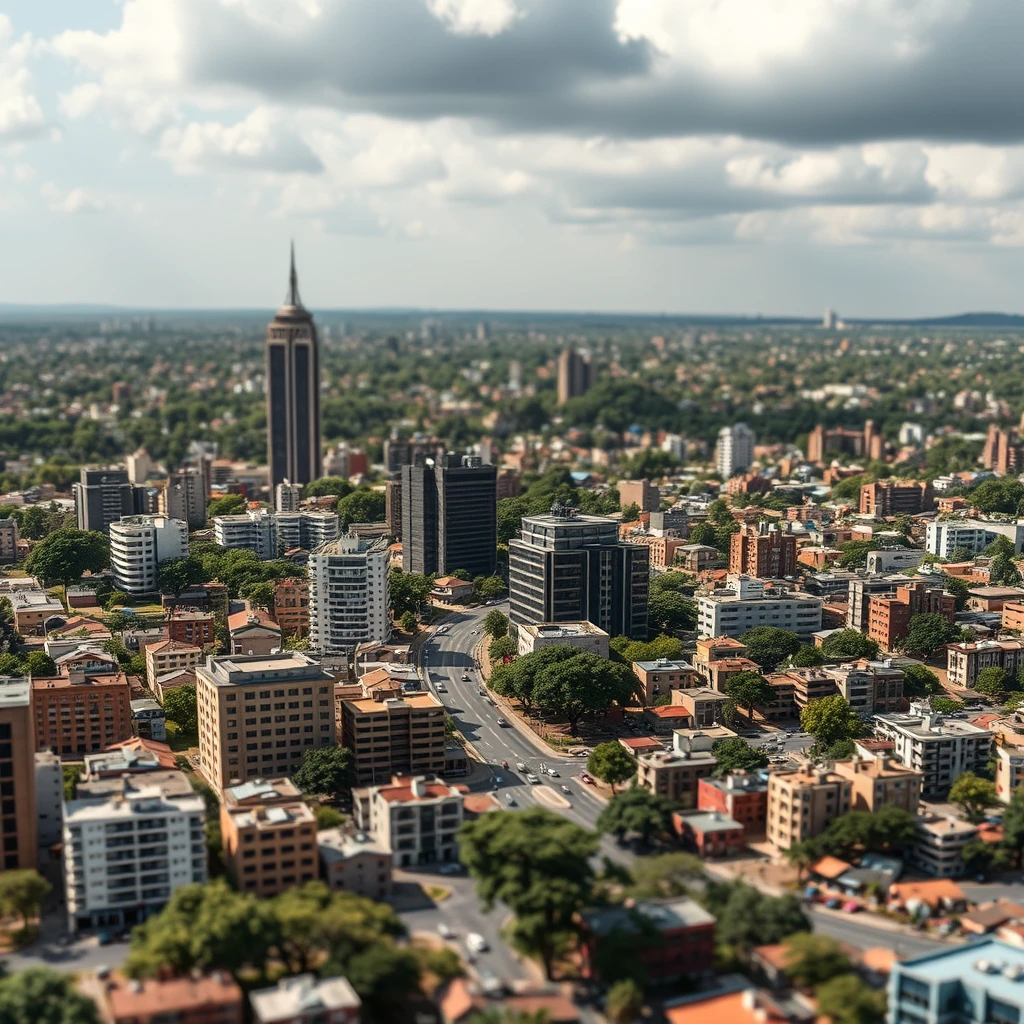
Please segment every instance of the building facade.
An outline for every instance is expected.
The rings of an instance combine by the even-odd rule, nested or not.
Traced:
[[[307,579],[292,577],[277,582],[275,586],[274,605],[274,617],[280,626],[283,636],[301,638],[308,636],[309,630],[309,584]]]
[[[277,552],[285,552],[297,548],[301,548],[312,551],[324,544],[337,540],[340,534],[340,522],[336,512],[295,510],[291,512],[278,512],[273,515]]]
[[[608,633],[588,622],[570,623],[559,623],[521,624],[518,630],[519,655],[524,655],[548,646],[571,646],[581,651],[594,654],[608,659],[610,638]]]
[[[909,633],[911,619],[917,614],[939,614],[949,623],[953,622],[955,615],[955,597],[942,591],[942,584],[932,585],[922,580],[899,586],[894,597],[871,597],[868,607],[868,636],[876,641],[883,650],[892,650],[898,642]]]
[[[188,526],[184,521],[161,516],[139,515],[121,519],[110,524],[110,562],[115,588],[131,595],[148,595],[158,592],[159,566],[168,559],[187,557],[189,553]]]
[[[756,439],[754,432],[743,423],[738,423],[730,427],[723,427],[718,434],[715,455],[716,468],[723,481],[727,481],[731,477],[748,469],[753,461],[753,451]]]
[[[957,549],[965,549],[977,555],[999,537],[1005,537],[1013,543],[1015,553],[1020,554],[1024,545],[1024,520],[1010,523],[975,519],[951,519],[929,521],[926,530],[926,551],[939,557],[949,559]]]
[[[1024,666],[1024,640],[1012,639],[997,640],[983,640],[972,643],[959,642],[947,645],[947,681],[956,687],[973,688],[981,671],[996,666],[1015,678]]]
[[[123,672],[94,675],[79,671],[71,671],[66,675],[49,678],[38,677],[31,680],[32,700],[35,720],[33,732],[36,750],[48,749],[60,755],[79,755],[98,750],[132,736],[132,725],[129,682]]]
[[[33,718],[31,684],[28,677],[0,677],[0,832],[2,836],[2,866],[4,870],[37,868],[38,832],[35,752],[37,732]]]
[[[135,513],[134,488],[130,481],[126,470],[117,467],[95,468],[82,467],[80,471],[80,481],[72,485],[78,530],[108,532],[111,524]]]
[[[796,535],[782,532],[776,524],[770,524],[762,521],[754,524],[743,524],[738,532],[733,534],[730,540],[729,572],[737,574],[742,574],[761,579],[778,579],[795,574],[797,570]]]
[[[589,356],[583,355],[570,346],[559,355],[557,367],[557,400],[559,405],[564,405],[571,399],[582,396],[592,387],[595,380],[594,368]]]
[[[860,490],[859,501],[859,512],[879,519],[902,514],[913,515],[932,510],[934,506],[934,497],[930,483],[926,482],[886,479],[863,485]]]
[[[768,779],[767,837],[777,849],[784,850],[820,834],[838,817],[851,810],[852,785],[850,780],[830,771],[810,767],[771,772]]]
[[[697,629],[700,638],[737,637],[756,626],[771,626],[807,636],[821,629],[822,613],[822,599],[807,594],[787,591],[766,585],[763,581],[746,576],[729,574],[725,589],[697,595],[698,618]]]
[[[213,519],[215,538],[217,544],[227,549],[247,549],[253,551],[260,560],[269,560],[277,557],[279,553],[274,513],[266,509],[258,508],[234,515],[218,516]]]
[[[188,467],[177,473],[170,474],[166,487],[160,491],[158,508],[161,514],[168,518],[181,520],[187,523],[189,530],[202,529],[206,524],[206,512],[208,497],[205,478],[201,470],[195,467]]]

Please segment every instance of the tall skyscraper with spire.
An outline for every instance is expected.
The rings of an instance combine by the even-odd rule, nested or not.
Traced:
[[[286,300],[268,326],[266,340],[266,370],[268,457],[271,492],[280,483],[286,480],[293,484],[305,484],[321,477],[320,412],[320,371],[317,333],[311,313],[303,306],[299,293],[293,243],[291,251],[289,286]]]

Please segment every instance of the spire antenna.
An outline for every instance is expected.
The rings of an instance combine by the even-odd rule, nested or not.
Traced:
[[[291,242],[290,259],[289,288],[286,304],[295,307],[302,308],[302,302],[299,293],[296,267],[295,262],[295,250],[294,241]]]

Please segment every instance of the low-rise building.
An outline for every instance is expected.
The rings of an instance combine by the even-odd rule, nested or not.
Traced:
[[[215,616],[213,612],[184,608],[174,608],[168,615],[165,622],[168,638],[182,643],[202,647],[216,643],[215,628]]]
[[[201,648],[193,644],[167,639],[145,645],[145,653],[147,672],[147,678],[150,688],[155,688],[156,681],[169,673],[194,669],[203,656]]]
[[[392,850],[383,842],[365,832],[347,832],[339,828],[320,830],[316,835],[322,877],[330,890],[350,892],[375,900],[386,900],[392,893]]]
[[[195,669],[175,669],[158,676],[150,687],[159,702],[164,703],[167,693],[177,687],[185,685],[194,687],[196,683]]]
[[[434,778],[396,775],[388,784],[353,789],[354,818],[356,826],[393,851],[394,866],[405,868],[458,861],[457,833],[463,822],[463,790]]]
[[[918,614],[938,614],[951,624],[955,615],[955,597],[943,591],[941,583],[932,584],[924,580],[919,580],[913,583],[897,586],[895,597],[874,596],[869,599],[867,635],[876,641],[883,650],[891,650],[908,634],[911,619]]]
[[[13,612],[14,630],[24,636],[45,634],[47,620],[58,619],[62,622],[67,617],[63,604],[42,590],[27,589],[12,591],[9,596]]]
[[[677,803],[683,810],[696,808],[699,781],[712,775],[718,761],[712,752],[713,738],[707,734],[697,733],[681,737],[679,733],[674,733],[674,751],[637,756],[637,784],[655,794]]]
[[[675,691],[701,687],[701,679],[694,665],[683,659],[673,659],[661,658],[654,661],[632,662],[632,668],[637,680],[636,692],[637,696],[645,706],[653,705],[660,696],[672,695]]]
[[[591,653],[604,658],[609,658],[609,634],[591,623],[585,621],[560,623],[520,624],[518,628],[518,649],[521,656],[548,646],[571,646],[583,652]]]
[[[1009,586],[985,586],[973,588],[969,593],[966,602],[966,609],[970,611],[987,612],[1002,611],[1007,603],[1020,602],[1024,597],[1024,588]]]
[[[196,976],[137,979],[128,979],[119,972],[113,972],[102,977],[92,975],[82,980],[80,988],[95,1000],[104,1024],[222,1024],[244,1024],[244,999],[241,987],[225,972]]]
[[[988,761],[993,737],[991,732],[959,719],[946,719],[937,714],[912,711],[906,714],[881,715],[876,718],[876,736],[894,741],[894,757],[904,766],[921,772],[923,776],[922,795],[927,798],[944,796],[956,778],[965,771],[983,772]]]
[[[705,638],[740,635],[759,626],[771,626],[793,632],[801,636],[809,636],[822,627],[822,600],[812,595],[788,591],[768,585],[762,580],[742,575],[728,574],[726,588],[697,596],[698,619],[697,626],[698,636]]]
[[[742,823],[717,810],[702,811],[698,810],[687,812],[672,812],[673,827],[682,842],[692,848],[695,853],[703,859],[726,856],[740,852],[745,847],[745,831]]]
[[[959,878],[966,872],[966,864],[962,855],[964,847],[977,837],[978,831],[976,826],[960,819],[943,817],[936,815],[920,815],[916,821],[917,837],[908,852],[908,859],[925,873],[940,878]]]
[[[163,707],[155,700],[151,698],[139,698],[130,702],[132,725],[134,735],[143,738],[162,742],[166,740],[166,717]]]
[[[851,784],[851,810],[858,811],[875,812],[886,806],[894,806],[913,814],[917,813],[924,779],[923,772],[895,763],[889,758],[877,757],[868,759],[858,758],[848,761],[837,761],[832,768],[836,774],[849,780]]]
[[[317,828],[315,816],[294,784],[288,778],[269,781],[257,780],[226,787],[223,792],[220,820],[224,862],[239,891],[265,898],[315,879],[318,875]]]
[[[312,973],[282,978],[275,987],[253,991],[249,996],[254,1024],[359,1024],[361,1001],[345,977],[316,978]]]
[[[784,850],[820,834],[838,817],[851,810],[852,785],[849,779],[830,771],[813,767],[805,767],[771,772],[768,780],[767,837],[777,849]]]
[[[33,711],[35,719],[35,749],[52,751],[62,755],[82,754],[100,750],[104,747],[132,736],[129,681],[123,672],[99,674],[72,671],[64,676],[34,678],[31,682]]]
[[[906,706],[903,691],[905,673],[889,659],[878,661],[862,659],[856,662],[827,667],[825,671],[835,682],[837,690],[858,713],[866,717],[878,713],[888,713],[900,711]]]
[[[274,596],[274,617],[280,627],[283,636],[301,638],[308,636],[309,630],[309,583],[307,579],[290,577],[276,582]]]
[[[1009,675],[1016,677],[1024,665],[1024,640],[1014,639],[984,640],[972,643],[959,642],[947,645],[947,681],[952,685],[964,688],[973,688],[981,671],[987,668],[996,667],[1003,670]]]
[[[677,690],[672,693],[672,704],[681,706],[688,714],[695,729],[708,728],[717,725],[721,720],[723,707],[729,700],[726,694],[704,687],[699,687],[695,689]]]
[[[248,609],[229,615],[227,620],[230,644],[230,653],[234,655],[268,655],[282,648],[282,630],[279,624],[274,621],[268,613],[260,609]]]
[[[706,570],[725,567],[727,559],[718,548],[712,546],[700,544],[684,544],[676,550],[675,558],[678,567],[689,573],[698,574]]]
[[[765,835],[767,825],[768,785],[767,776],[757,773],[733,772],[722,778],[702,778],[699,783],[697,808],[703,811],[717,812],[740,823],[748,837]]]
[[[472,598],[475,588],[473,583],[454,576],[440,576],[434,582],[430,596],[435,601],[448,604],[460,604]]]

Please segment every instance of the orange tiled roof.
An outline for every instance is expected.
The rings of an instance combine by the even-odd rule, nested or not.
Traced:
[[[708,998],[665,1009],[665,1016],[669,1024],[748,1024],[785,1024],[785,1019],[766,1007],[761,1011],[749,1005],[750,1001],[747,992],[737,992]]]

